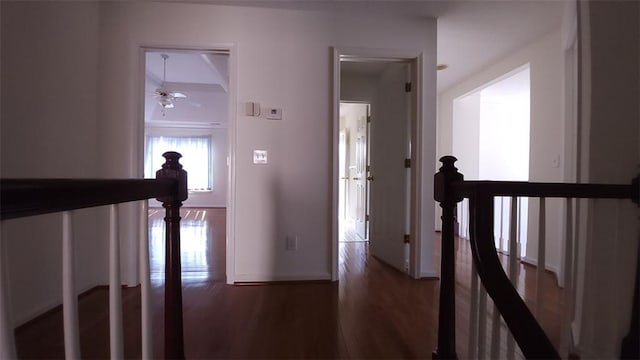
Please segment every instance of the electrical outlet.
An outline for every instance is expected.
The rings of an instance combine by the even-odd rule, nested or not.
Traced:
[[[291,236],[287,236],[286,241],[286,250],[297,250],[298,243],[298,239],[297,236],[289,235]]]

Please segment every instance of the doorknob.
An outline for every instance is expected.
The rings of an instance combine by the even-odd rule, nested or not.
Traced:
[[[353,177],[352,180],[360,180],[360,178],[358,177]]]
[[[350,178],[348,177],[341,177],[342,180],[347,180]]]
[[[369,181],[373,181],[374,179],[374,177],[372,176],[368,176],[367,179]]]

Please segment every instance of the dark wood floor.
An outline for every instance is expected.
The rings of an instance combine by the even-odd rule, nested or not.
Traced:
[[[414,280],[369,256],[367,242],[347,242],[340,245],[340,281],[336,283],[323,282],[233,286],[224,284],[224,257],[218,254],[192,255],[192,262],[186,266],[192,274],[186,273],[183,291],[186,357],[191,358],[258,358],[281,359],[316,358],[375,358],[430,358],[435,346],[437,329],[438,280]],[[80,299],[80,329],[83,358],[108,358],[108,292],[106,288],[98,288]],[[22,358],[60,358],[64,356],[61,311],[55,311],[16,331],[18,356]],[[465,358],[468,333],[470,254],[467,241],[459,240],[457,244],[457,314],[458,353],[460,358]],[[123,290],[123,303],[126,358],[140,357],[140,297],[138,288],[128,288]],[[542,318],[545,329],[555,343],[559,341],[560,292],[550,275],[546,282],[545,313]],[[192,213],[193,218],[208,221],[206,248],[224,252],[224,209],[207,209],[205,214]],[[162,357],[162,278],[155,275],[153,283],[154,342],[155,356]],[[530,290],[535,280],[535,268],[522,266],[519,289],[527,299],[535,299]],[[157,254],[152,267],[157,269],[161,259]],[[204,245],[193,245],[188,249],[205,248]],[[183,236],[183,243],[190,240]],[[155,214],[151,214],[152,225]]]

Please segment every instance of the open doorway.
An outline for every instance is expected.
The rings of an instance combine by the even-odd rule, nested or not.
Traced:
[[[368,241],[368,225],[369,216],[368,212],[369,196],[368,176],[369,165],[368,160],[369,156],[368,140],[370,112],[370,104],[355,102],[340,102],[339,165],[340,172],[339,191],[339,222],[340,241]]]
[[[182,211],[181,244],[182,280],[195,281],[208,280],[225,281],[226,265],[226,220],[228,173],[228,140],[227,127],[229,116],[229,51],[182,50],[176,49],[144,49],[144,175],[148,178],[155,177],[155,171],[160,168],[165,159],[161,155],[167,151],[176,151],[182,154],[180,161],[188,174],[189,198],[185,201]],[[163,233],[164,222],[159,214],[160,202],[149,200],[150,248],[152,278],[161,279],[164,264]]]
[[[418,119],[417,92],[419,88],[417,72],[418,59],[413,57],[394,56],[364,57],[342,54],[337,57],[337,82],[339,91],[336,95],[335,132],[334,184],[335,188],[334,227],[334,280],[338,277],[338,265],[343,268],[343,256],[352,257],[353,253],[362,257],[361,261],[366,262],[369,255],[399,271],[419,277],[420,238],[419,217],[415,210],[419,207],[420,197],[416,195],[419,184],[419,172],[415,166],[420,163],[417,130]],[[359,246],[364,248],[345,250],[347,246]],[[362,245],[356,245],[348,240],[355,240]]]
[[[527,64],[504,75],[461,97],[454,99],[453,106],[453,152],[459,159],[457,166],[467,179],[474,180],[529,181],[530,121],[530,68]],[[495,200],[494,233],[496,249],[504,253],[509,253],[509,216],[511,205],[511,198],[498,196]],[[526,254],[528,207],[527,198],[520,198],[517,205],[518,213],[517,234],[518,254],[523,258]],[[458,207],[458,215],[461,237],[469,238],[469,224],[468,205],[466,200]]]

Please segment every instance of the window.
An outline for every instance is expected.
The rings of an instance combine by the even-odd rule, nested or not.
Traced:
[[[213,187],[212,148],[212,139],[211,135],[196,136],[163,136],[147,135],[146,139],[145,162],[145,178],[155,178],[155,172],[160,169],[165,160],[162,154],[168,151],[178,151],[182,156],[180,161],[184,168],[188,174],[188,191],[211,191]]]

